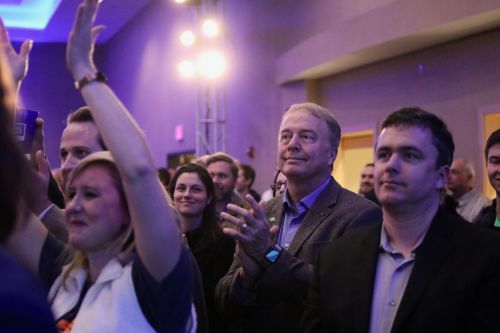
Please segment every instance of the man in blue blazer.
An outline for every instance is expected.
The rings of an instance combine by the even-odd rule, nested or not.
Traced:
[[[303,309],[302,304],[313,274],[313,264],[321,248],[353,230],[380,222],[382,213],[377,206],[360,196],[342,188],[331,176],[333,164],[336,157],[340,138],[340,127],[329,111],[312,103],[295,104],[284,114],[280,128],[278,144],[278,167],[287,178],[287,189],[284,195],[268,202],[265,208],[260,208],[250,195],[245,197],[253,209],[248,211],[233,205],[228,205],[228,210],[240,217],[235,217],[225,213],[220,216],[237,227],[232,229],[227,228],[223,231],[237,240],[237,247],[235,259],[227,275],[221,279],[216,290],[216,300],[227,319],[238,332],[298,332],[298,325]]]
[[[389,115],[383,123],[375,151],[375,190],[383,211],[383,223],[351,234],[325,248],[319,258],[314,279],[305,304],[306,308],[301,325],[301,332],[375,333],[450,332],[499,332],[500,325],[500,238],[495,234],[471,224],[457,216],[450,215],[440,207],[441,191],[446,183],[454,149],[453,139],[444,122],[434,115],[419,108],[403,108]]]

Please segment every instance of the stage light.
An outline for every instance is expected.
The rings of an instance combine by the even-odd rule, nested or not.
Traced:
[[[221,52],[213,50],[209,50],[207,51],[203,51],[200,56],[198,60],[198,70],[201,75],[205,78],[212,80],[212,79],[216,79],[220,77],[224,74],[226,65],[225,57]]]
[[[212,38],[216,37],[219,33],[220,27],[219,29],[219,25],[215,20],[211,19],[207,19],[203,22],[202,26],[202,30],[203,34],[207,37]]]
[[[201,4],[200,0],[175,0],[173,1],[179,4],[182,4],[192,6],[197,6]]]
[[[196,73],[196,69],[194,63],[188,60],[183,60],[185,61],[181,61],[177,66],[177,69],[180,75],[185,78],[190,78],[194,77]]]
[[[187,30],[183,32],[179,37],[180,40],[182,45],[186,46],[190,46],[194,44],[196,40],[196,37],[192,31],[188,30]]]

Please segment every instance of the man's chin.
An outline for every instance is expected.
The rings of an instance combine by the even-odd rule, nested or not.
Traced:
[[[217,201],[229,201],[231,198],[232,191],[228,192],[230,193],[226,193],[216,192],[215,195]]]
[[[401,198],[395,196],[387,195],[380,195],[382,196],[377,196],[378,201],[380,202],[381,206],[387,209],[396,209],[401,206],[404,202],[405,201]]]
[[[305,174],[308,171],[301,165],[285,165],[282,170],[282,172],[287,178],[290,177],[299,176],[299,177]]]

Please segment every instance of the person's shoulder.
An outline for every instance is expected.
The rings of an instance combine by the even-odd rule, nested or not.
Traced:
[[[0,248],[0,274],[2,281],[0,288],[6,288],[10,289],[14,286],[23,286],[24,289],[24,283],[27,283],[26,287],[35,286],[39,285],[37,281],[33,275],[25,268],[14,260],[4,249]],[[12,285],[9,283],[14,283]]]
[[[460,217],[452,214],[446,213],[446,215],[441,215],[441,219],[448,219],[455,232],[455,237],[461,242],[463,247],[468,247],[485,250],[488,248],[497,248],[500,255],[500,234],[492,230],[467,221]]]
[[[19,263],[1,248],[0,249],[0,316],[4,318],[9,318],[9,323],[6,322],[0,323],[0,331],[33,332],[55,332],[55,327],[53,318],[44,293],[40,284],[36,278],[23,266]]]
[[[481,203],[483,207],[487,206],[491,203],[491,199],[490,199],[486,196],[478,191],[477,191],[473,189],[473,201]]]
[[[372,201],[367,199],[364,197],[349,190],[345,188],[341,187],[338,199],[341,203],[359,210],[367,209],[371,209],[380,210],[380,207]]]
[[[327,257],[333,254],[343,256],[348,255],[353,248],[358,248],[364,243],[374,241],[378,242],[380,238],[381,228],[382,223],[375,223],[363,227],[354,229],[347,233],[343,233],[342,237],[337,238],[333,241],[328,243],[321,251],[322,254]]]
[[[487,206],[481,209],[481,210],[476,217],[473,222],[475,224],[484,227],[491,227],[493,224],[495,220],[496,216],[496,200],[490,200],[490,204]]]

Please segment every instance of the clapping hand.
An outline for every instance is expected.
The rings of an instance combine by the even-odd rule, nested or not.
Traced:
[[[228,228],[223,229],[224,233],[237,240],[244,250],[246,254],[258,262],[263,259],[267,251],[274,244],[277,233],[279,229],[277,226],[270,227],[269,223],[263,208],[255,200],[251,195],[246,195],[245,200],[250,204],[251,208],[249,211],[233,204],[228,204],[227,210],[240,217],[233,216],[227,213],[221,213],[221,218],[236,226],[239,230]]]

